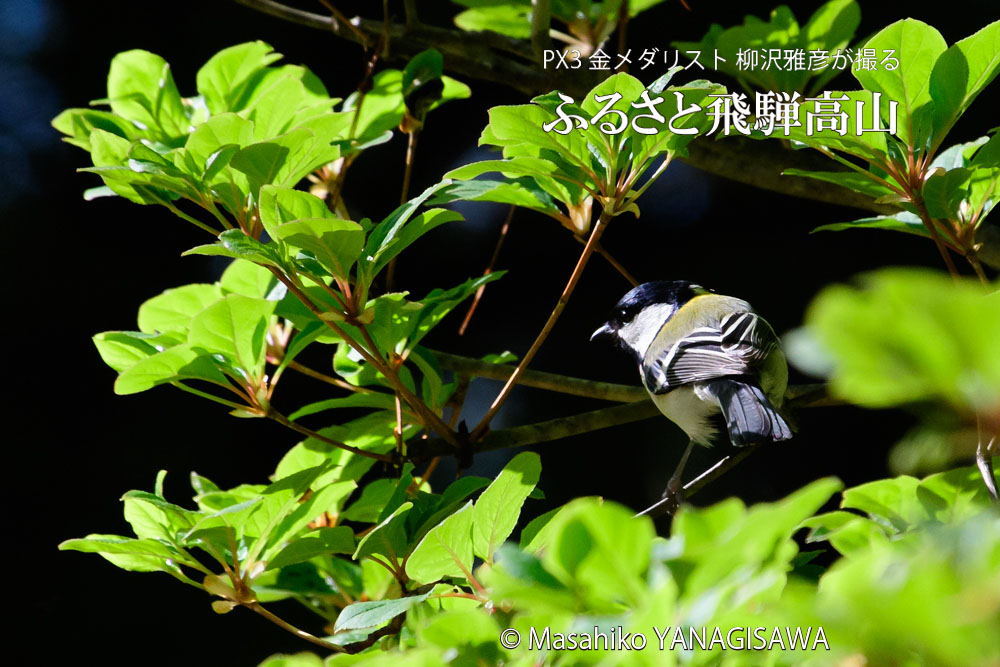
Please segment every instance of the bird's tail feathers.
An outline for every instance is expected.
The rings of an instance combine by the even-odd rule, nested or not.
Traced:
[[[731,442],[735,446],[740,447],[755,443],[787,440],[793,436],[790,427],[764,394],[760,387],[740,379],[726,378],[707,382],[705,389],[718,400],[728,429]]]

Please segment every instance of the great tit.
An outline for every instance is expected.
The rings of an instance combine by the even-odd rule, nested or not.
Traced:
[[[591,340],[608,339],[630,353],[637,364],[644,385],[660,412],[686,432],[690,441],[679,466],[669,482],[665,496],[679,492],[680,476],[693,444],[710,446],[716,433],[710,418],[721,411],[732,445],[739,447],[756,443],[786,440],[792,436],[791,429],[779,412],[787,382],[787,366],[777,338],[769,324],[744,300],[719,294],[687,281],[655,281],[642,284],[628,292],[616,305],[607,321],[592,334]]]

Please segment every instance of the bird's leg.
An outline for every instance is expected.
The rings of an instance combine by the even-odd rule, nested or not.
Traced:
[[[684,452],[662,495],[661,500],[636,515],[641,516],[645,515],[656,517],[666,514],[673,514],[683,501],[683,485],[681,481],[682,474],[694,445],[694,440],[689,440],[688,446]]]
[[[690,440],[674,472],[669,480],[666,488],[663,493],[662,498],[667,498],[672,496],[677,497],[679,502],[683,486],[681,482],[681,478],[689,456],[694,446],[694,441]]]

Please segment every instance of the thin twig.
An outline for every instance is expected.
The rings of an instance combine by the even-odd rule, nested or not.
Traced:
[[[343,380],[326,375],[305,366],[295,361],[292,361],[287,364],[288,369],[294,370],[299,373],[331,385],[353,392],[370,394],[379,392],[369,388],[351,384]]]
[[[625,54],[627,46],[627,27],[630,13],[629,0],[621,0],[618,18],[618,54]],[[628,72],[627,62],[621,71]]]
[[[482,276],[487,276],[491,274],[494,269],[504,242],[508,233],[512,218],[517,207],[513,205],[511,205],[501,229],[490,260]],[[477,289],[469,308],[458,331],[458,335],[464,335],[467,328],[484,292],[486,285],[484,284]]]
[[[474,442],[482,438],[488,429],[490,422],[507,398],[515,385],[546,339],[565,308],[602,233],[612,216],[608,210],[604,210],[595,226],[565,287],[543,328],[506,383],[486,414],[472,432],[470,438]]]
[[[622,277],[634,287],[638,286],[641,283],[619,262],[600,244],[596,245],[595,252],[602,256],[606,261],[622,275]]]
[[[418,136],[420,132],[420,128],[414,128],[407,133],[408,139],[407,148],[405,156],[405,165],[400,200],[400,206],[406,203],[409,199],[408,195],[410,187],[411,178],[417,144]],[[398,256],[394,256],[390,261],[387,268],[386,279],[386,292],[394,292],[395,282],[396,267]]]
[[[347,652],[345,648],[319,638],[298,628],[264,608],[256,601],[245,606],[298,637],[330,651],[341,653]]]

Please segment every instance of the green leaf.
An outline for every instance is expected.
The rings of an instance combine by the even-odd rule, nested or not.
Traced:
[[[469,32],[490,31],[502,34],[517,39],[526,39],[530,37],[531,30],[530,17],[531,7],[528,5],[501,4],[493,6],[489,5],[469,8],[455,16],[454,21],[459,28]]]
[[[310,485],[315,487],[309,498],[290,507],[281,520],[265,535],[261,535],[261,540],[264,545],[256,551],[264,561],[270,561],[290,541],[294,542],[296,534],[313,521],[327,513],[334,515],[338,514],[343,502],[357,486],[353,479],[321,485],[317,478]],[[354,549],[353,536],[344,552],[349,554]]]
[[[866,517],[843,511],[836,511],[815,516],[805,520],[800,525],[811,530],[806,539],[807,544],[827,540],[837,551],[846,556],[855,556],[872,548],[873,545],[884,542],[886,537],[884,530],[879,524]]]
[[[356,393],[349,396],[321,401],[304,406],[290,415],[289,419],[294,422],[303,417],[334,409],[366,407],[384,409],[394,409],[395,401],[392,395],[385,393],[374,393],[370,394]]]
[[[158,140],[168,143],[188,134],[188,119],[179,93],[173,79],[169,66],[163,58],[143,50],[133,50],[117,54],[112,60],[108,78],[108,95],[112,112],[149,128]]]
[[[267,185],[261,189],[259,206],[261,221],[270,236],[274,239],[277,229],[281,224],[301,219],[326,218],[331,219],[337,219],[322,199],[308,192],[282,187]]]
[[[281,55],[273,52],[272,48],[264,42],[256,41],[241,44],[224,49],[213,56],[199,70],[196,78],[198,91],[205,99],[205,103],[213,115],[240,109],[238,102],[244,94],[254,75],[271,63],[279,59]]]
[[[238,262],[231,262],[218,282],[218,284],[224,294],[234,293],[253,298],[264,298],[273,301],[277,301],[284,297],[286,290],[284,284],[279,283],[273,274],[266,268],[248,261]]]
[[[836,184],[870,196],[874,198],[878,198],[891,194],[892,190],[869,177],[856,171],[817,172],[797,169],[787,169],[782,172],[783,175],[799,176]]]
[[[488,180],[464,181],[457,182],[441,191],[432,203],[448,203],[454,201],[485,201],[508,204],[536,210],[552,216],[558,216],[561,212],[554,202],[553,198],[531,178],[512,179],[508,182]]]
[[[259,379],[263,373],[267,343],[266,338],[270,319],[275,307],[275,302],[247,297],[237,294],[230,294],[199,313],[192,321],[188,340],[192,347],[223,355],[247,373],[250,378]]]
[[[336,159],[339,155],[339,148],[329,145],[310,130],[300,127],[272,139],[252,144],[242,149],[233,156],[230,163],[233,168],[245,174],[249,181],[251,195],[256,199],[262,185],[272,184],[284,187],[292,187],[310,172]]]
[[[135,125],[121,117],[109,112],[85,108],[83,109],[68,109],[60,113],[52,122],[53,127],[67,136],[64,140],[89,152],[91,150],[90,135],[94,129],[99,129],[125,139],[130,142],[138,138],[140,131]]]
[[[376,480],[366,485],[359,498],[342,513],[342,517],[346,520],[367,523],[378,523],[380,515],[394,494],[397,486],[397,480],[385,478]]]
[[[1000,355],[992,341],[1000,339],[1000,313],[995,296],[987,296],[982,287],[969,281],[954,282],[947,276],[923,270],[888,269],[862,276],[860,289],[843,286],[828,287],[816,298],[807,316],[807,325],[836,361],[830,387],[836,395],[868,407],[883,407],[924,400],[936,400],[961,411],[992,408],[1000,402]]]
[[[203,380],[217,384],[228,385],[226,378],[211,358],[196,351],[189,344],[179,344],[139,361],[122,372],[115,383],[115,394],[126,395],[141,392],[161,384],[190,379]]]
[[[1000,71],[1000,21],[994,21],[974,34],[952,45],[937,59],[929,79],[929,94],[933,101],[933,122],[934,136],[940,140],[949,130],[985,87],[990,84]]]
[[[321,528],[306,534],[292,542],[273,557],[268,563],[267,569],[279,568],[305,561],[317,556],[339,553],[349,554],[354,552],[355,544],[353,531],[349,527],[343,526]]]
[[[534,452],[523,452],[513,458],[477,500],[473,511],[473,546],[475,554],[488,562],[492,561],[494,550],[505,541],[513,531],[521,511],[522,506],[538,482],[541,470],[540,458]]]
[[[552,520],[550,542],[545,550],[542,560],[547,570],[563,583],[571,588],[575,587],[584,592],[595,611],[609,610],[608,603],[613,600],[637,602],[643,589],[641,574],[647,567],[654,533],[652,523],[645,517],[633,518],[632,512],[621,506],[591,498],[581,498],[570,503]]]
[[[114,535],[92,534],[85,538],[66,540],[59,545],[59,550],[68,550],[99,554],[120,568],[131,571],[144,572],[160,571],[175,573],[180,571],[172,562],[188,560],[187,554],[170,548],[155,539],[136,539]]]
[[[154,355],[163,350],[179,343],[178,339],[168,334],[163,335],[134,332],[104,332],[94,336],[93,340],[103,361],[109,366],[119,373],[132,366],[139,361]]]
[[[418,638],[422,645],[430,645],[458,653],[459,659],[482,660],[493,658],[488,664],[499,664],[502,655],[497,645],[500,628],[491,615],[479,609],[445,611],[437,614],[428,620],[427,624],[418,630]]]
[[[257,667],[324,667],[324,660],[313,653],[303,652],[290,655],[276,655],[268,658]]]
[[[422,121],[431,106],[440,99],[444,86],[440,79],[443,73],[443,59],[441,53],[435,49],[431,48],[417,54],[408,61],[402,73],[402,91],[405,105],[412,116]]]
[[[902,211],[890,216],[878,216],[859,219],[851,222],[841,223],[834,223],[820,226],[812,230],[812,232],[827,231],[837,231],[860,228],[883,229],[902,232],[921,236],[930,237],[920,218],[912,213]]]
[[[411,502],[404,502],[389,516],[373,528],[365,537],[361,539],[353,555],[354,560],[359,561],[364,557],[384,556],[394,563],[405,554],[407,544],[405,528],[406,513],[414,506]]]
[[[234,113],[222,113],[211,118],[197,127],[188,138],[185,144],[185,158],[190,169],[197,174],[207,183],[215,182],[216,175],[227,165],[233,154],[225,149],[232,148],[239,149],[251,144],[253,137],[253,124]]]
[[[90,134],[91,156],[94,166],[93,171],[101,177],[107,186],[117,194],[139,204],[151,204],[169,200],[175,197],[151,185],[154,177],[150,174],[137,174],[128,167],[128,154],[132,144],[121,136],[95,128]]]
[[[473,558],[472,537],[471,532],[473,524],[473,507],[471,501],[429,531],[408,556],[405,567],[407,576],[421,583],[429,583],[445,577],[465,577],[471,572]]]
[[[865,48],[875,49],[877,53],[891,49],[897,54],[901,65],[894,70],[880,68],[873,70],[854,69],[853,74],[868,91],[881,92],[891,100],[899,102],[897,113],[897,134],[904,141],[916,147],[922,147],[932,133],[929,114],[919,112],[921,108],[931,104],[930,82],[932,72],[938,59],[947,49],[946,42],[936,29],[916,19],[904,19],[890,25],[879,32],[865,44]]]
[[[138,554],[148,555],[163,559],[176,559],[182,554],[174,549],[155,539],[139,539],[113,535],[102,535],[92,534],[84,538],[67,540],[59,545],[59,550],[71,550],[89,553]]]
[[[295,248],[302,249],[314,255],[317,261],[334,276],[345,279],[349,277],[351,268],[360,254],[365,242],[364,231],[356,222],[324,218],[302,219],[284,223],[274,228],[275,239]]]
[[[146,301],[140,306],[138,314],[138,325],[141,332],[150,333],[172,332],[186,336],[192,319],[195,315],[221,298],[221,291],[217,285],[201,284],[192,284],[166,290],[161,294]]]
[[[947,220],[958,220],[962,217],[959,212],[960,204],[967,199],[972,172],[964,168],[955,168],[943,172],[939,170],[924,181],[922,188],[922,193],[928,212],[932,217]]]
[[[374,278],[380,268],[388,264],[389,259],[405,246],[402,239],[397,238],[411,217],[422,204],[436,192],[450,183],[450,181],[442,181],[426,189],[419,195],[398,207],[385,219],[373,228],[368,237],[364,247],[363,258],[364,271],[369,282]],[[448,215],[458,215],[450,212],[445,212],[426,218],[418,227],[423,229],[423,234],[433,228],[427,225],[435,219],[439,219],[438,225],[450,219]],[[392,247],[399,246],[390,256],[386,257]],[[409,240],[410,243],[422,234],[418,234]],[[440,214],[445,217],[438,218]]]
[[[425,601],[430,593],[423,594],[396,599],[353,603],[344,608],[335,622],[334,631],[338,632],[356,629],[375,627],[379,626],[406,612],[413,607]]]

